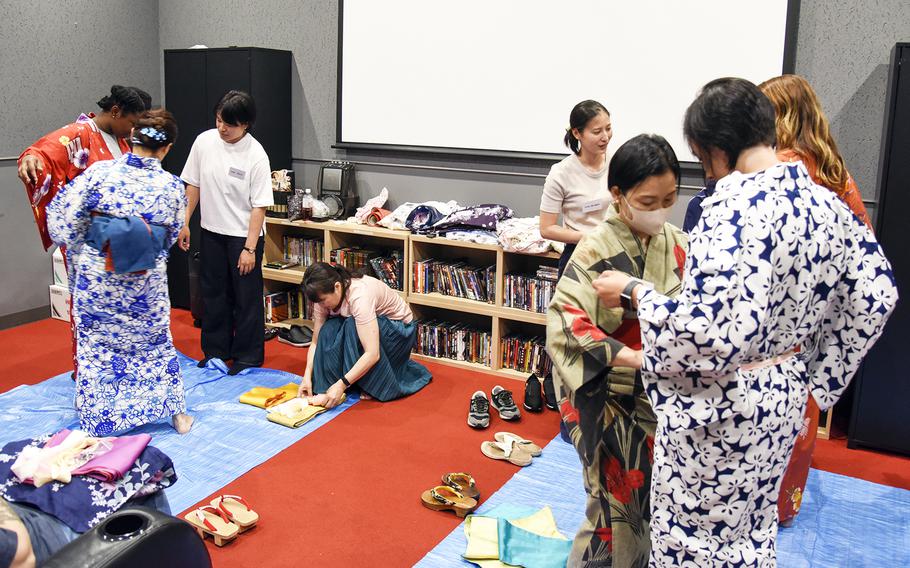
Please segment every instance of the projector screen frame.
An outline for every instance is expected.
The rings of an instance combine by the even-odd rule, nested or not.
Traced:
[[[330,146],[334,149],[373,152],[382,152],[429,154],[440,156],[465,156],[483,159],[498,158],[533,161],[558,161],[566,157],[568,153],[521,152],[505,150],[392,144],[356,142],[342,142],[342,104],[344,0],[338,0],[337,67],[336,106],[336,128],[335,143]],[[782,68],[781,74],[795,74],[796,54],[801,0],[787,0],[787,10]],[[679,161],[683,170],[689,172],[702,170],[699,162]]]

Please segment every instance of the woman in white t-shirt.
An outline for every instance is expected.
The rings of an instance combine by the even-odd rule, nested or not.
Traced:
[[[607,182],[607,148],[612,136],[612,126],[609,111],[600,103],[591,99],[576,104],[570,114],[570,126],[565,135],[564,141],[573,153],[552,167],[545,181],[540,207],[539,226],[542,237],[567,244],[559,262],[560,277],[578,241],[586,234],[598,226],[606,217],[612,199]],[[558,224],[558,216],[562,214],[562,225]]]
[[[228,91],[215,107],[216,128],[201,133],[195,140],[181,176],[187,186],[186,224],[178,237],[182,250],[189,250],[190,236],[188,226],[197,202],[200,206],[201,232],[200,246],[201,286],[204,305],[201,340],[204,358],[198,365],[203,368],[210,359],[233,360],[228,374],[234,375],[247,368],[261,366],[264,359],[264,315],[262,305],[263,278],[261,269],[264,243],[263,234],[265,211],[273,202],[269,159],[261,144],[248,132],[256,118],[255,102],[249,94],[239,91]]]
[[[410,354],[417,338],[417,328],[410,308],[397,292],[378,279],[367,276],[353,275],[345,267],[317,261],[305,271],[303,286],[307,298],[314,303],[314,331],[299,392],[300,396],[326,393],[328,399],[324,406],[331,408],[340,402],[345,391],[355,383],[362,395],[382,401],[391,400],[415,393],[431,381],[431,374],[424,366],[410,359]]]

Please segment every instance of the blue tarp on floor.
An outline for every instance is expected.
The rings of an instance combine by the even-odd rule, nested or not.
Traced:
[[[153,436],[151,444],[163,451],[173,460],[179,481],[166,491],[173,512],[178,513],[267,460],[332,419],[358,401],[355,395],[337,408],[319,415],[298,429],[290,429],[268,421],[264,410],[237,402],[240,395],[256,386],[276,387],[299,381],[299,377],[283,371],[267,369],[250,369],[234,377],[225,375],[226,368],[221,361],[212,361],[206,369],[197,368],[194,360],[180,354],[188,411],[196,419],[191,432],[180,437],[166,421],[141,427],[129,433],[145,432]],[[74,384],[68,372],[35,385],[18,387],[0,395],[0,443],[29,438],[67,428],[78,428],[78,416],[73,406]]]
[[[780,530],[777,541],[779,568],[833,568],[910,567],[910,491],[890,487],[813,469],[810,473],[800,513],[793,527]],[[585,497],[581,474],[581,465],[575,448],[557,436],[529,466],[519,470],[515,476],[477,508],[480,514],[503,503],[538,508],[548,505],[552,508],[559,528],[566,536],[573,537],[584,517]],[[466,540],[462,524],[416,564],[421,567],[472,566],[460,556],[465,550]],[[478,486],[482,489],[483,480],[478,480]]]

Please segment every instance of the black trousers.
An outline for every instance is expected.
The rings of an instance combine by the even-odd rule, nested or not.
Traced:
[[[564,251],[561,255],[558,262],[558,278],[562,278],[561,277],[569,261],[571,256],[575,249],[577,245],[574,243],[571,244],[567,243],[564,248]]]
[[[254,366],[261,366],[264,360],[264,328],[262,263],[264,246],[264,240],[261,236],[256,247],[256,260],[253,271],[241,277],[237,265],[247,238],[222,235],[202,228],[200,250],[201,285],[204,304],[201,339],[202,349],[206,357],[214,357]]]

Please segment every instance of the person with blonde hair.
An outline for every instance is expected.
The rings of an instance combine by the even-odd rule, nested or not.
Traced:
[[[775,110],[776,119],[777,155],[780,160],[786,162],[802,162],[815,183],[829,189],[842,199],[854,214],[871,229],[871,224],[860,193],[852,177],[846,168],[845,163],[831,134],[829,124],[815,92],[805,79],[797,75],[784,75],[770,79],[758,86],[770,100]],[[813,398],[809,396],[802,426],[782,484],[778,502],[779,522],[787,527],[792,523],[800,508],[815,445],[820,412]]]
[[[777,155],[783,161],[793,162],[802,160],[814,182],[833,191],[871,229],[871,224],[860,193],[853,178],[850,174],[831,134],[829,123],[815,92],[807,81],[800,76],[788,74],[773,78],[759,85],[760,90],[772,101],[776,116]]]

